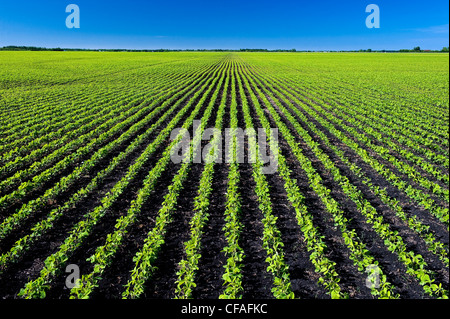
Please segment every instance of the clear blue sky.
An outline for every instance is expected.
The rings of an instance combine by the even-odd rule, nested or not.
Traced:
[[[176,49],[252,48],[314,50],[391,49],[412,48],[419,45],[424,49],[440,49],[449,44],[449,2],[445,0],[344,0],[301,1],[297,0],[229,0],[225,1],[205,0],[130,0],[126,1],[106,0],[0,0],[0,46],[13,45],[22,45],[52,47],[155,49],[163,48]],[[366,6],[371,3],[378,4],[381,14],[381,28],[369,30],[364,23],[368,15],[365,11]],[[73,3],[80,7],[81,29],[66,29],[65,20],[68,15],[65,11],[66,6]]]

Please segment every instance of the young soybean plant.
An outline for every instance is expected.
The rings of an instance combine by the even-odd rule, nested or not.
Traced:
[[[180,261],[178,266],[179,270],[177,273],[178,278],[176,282],[175,299],[187,299],[192,298],[193,288],[196,288],[195,279],[196,272],[198,269],[198,263],[201,256],[200,252],[201,246],[201,238],[203,234],[203,228],[208,220],[209,199],[212,191],[212,182],[214,175],[214,170],[219,154],[219,143],[220,135],[215,134],[211,142],[212,146],[208,155],[205,166],[201,178],[197,196],[194,200],[194,210],[195,214],[190,222],[191,230],[191,236],[189,240],[184,243],[186,257]],[[222,97],[217,116],[215,126],[216,130],[221,130],[225,111],[226,101],[229,83],[229,72],[227,72],[227,76],[223,90]],[[193,142],[198,145],[198,140]],[[217,90],[214,95],[217,96],[218,92]],[[194,152],[193,157],[197,156]]]
[[[169,193],[165,196],[165,200],[159,212],[156,222],[156,226],[150,231],[143,247],[136,255],[134,259],[135,263],[135,267],[131,272],[131,278],[125,286],[125,290],[121,296],[125,299],[133,299],[138,298],[143,293],[145,282],[152,273],[154,269],[153,265],[158,255],[160,247],[164,243],[165,239],[166,226],[171,220],[171,215],[176,208],[178,194],[181,190],[184,182],[191,167],[192,161],[185,161],[173,180],[173,184],[169,188]],[[206,124],[212,112],[213,107],[224,78],[225,72],[223,72],[220,80],[202,119],[202,125],[197,128],[198,132],[197,136],[201,137]],[[195,139],[190,146],[190,150],[186,155],[189,159],[201,141],[200,139]],[[204,99],[198,103],[201,105],[205,102],[207,95],[204,95]],[[191,114],[190,123],[192,123],[193,119],[196,114]],[[191,289],[192,285],[188,285],[186,289]],[[208,90],[212,91],[214,84]],[[190,125],[186,125],[184,128],[188,129]]]
[[[261,154],[254,135],[250,133],[249,140],[250,149],[256,151],[256,154],[250,154],[251,158],[255,159],[253,165],[253,177],[256,183],[256,187],[255,192],[258,198],[259,208],[263,214],[264,218],[262,221],[264,226],[263,235],[263,246],[267,253],[266,262],[270,265],[266,268],[273,275],[274,281],[274,286],[272,290],[274,297],[278,299],[293,299],[295,296],[291,289],[291,285],[289,276],[288,267],[284,260],[283,244],[281,240],[281,234],[276,225],[277,218],[272,214],[272,206],[269,191],[269,186],[266,178],[262,170],[263,167],[261,159]],[[240,77],[238,77],[239,90],[243,104],[244,118],[247,130],[254,131],[252,120],[241,79],[243,77],[245,84],[250,93],[252,92],[241,72]],[[254,95],[251,102],[255,103]]]
[[[239,193],[239,185],[241,178],[239,171],[238,156],[237,137],[233,135],[231,139],[232,145],[228,154],[230,164],[229,168],[226,205],[225,216],[226,225],[222,228],[225,233],[225,237],[228,244],[223,250],[227,258],[224,273],[222,277],[224,281],[223,285],[225,288],[219,298],[222,299],[238,299],[242,298],[243,287],[242,286],[242,262],[245,256],[243,250],[239,244],[240,235],[243,227],[239,219],[241,210],[241,199]],[[236,70],[236,63],[234,63],[232,75],[231,92],[232,98],[230,108],[230,128],[235,130],[238,126],[237,111],[236,80],[235,76]]]

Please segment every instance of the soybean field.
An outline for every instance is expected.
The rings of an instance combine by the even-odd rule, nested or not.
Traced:
[[[449,298],[449,54],[429,53],[265,53],[243,52],[0,52],[0,298],[97,299],[290,299],[426,299]],[[229,129],[246,132],[244,138],[224,133]],[[268,158],[275,170],[267,174]],[[179,155],[182,141],[188,144]]]

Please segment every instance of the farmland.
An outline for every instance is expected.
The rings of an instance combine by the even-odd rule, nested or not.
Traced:
[[[0,298],[110,298],[219,299],[235,298],[364,299],[388,298],[397,299],[448,298],[449,280],[449,63],[448,54],[318,53],[254,53],[184,52],[144,53],[68,52],[0,52]],[[197,138],[210,127],[221,133],[227,128],[264,129],[267,134],[263,150],[254,136],[247,136],[241,149],[235,137],[228,148],[217,133],[208,140]],[[182,136],[171,134],[177,128],[185,128],[193,138],[189,145],[191,160],[175,163],[170,159]],[[78,285],[68,288],[66,266],[75,265],[81,270]],[[272,174],[264,174],[263,152],[277,157],[277,171]],[[197,163],[192,160],[197,151],[209,143],[208,161]],[[219,153],[231,161],[219,161]],[[245,161],[232,160],[241,155]]]

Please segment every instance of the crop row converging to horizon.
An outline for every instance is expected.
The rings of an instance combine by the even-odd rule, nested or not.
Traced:
[[[0,52],[0,297],[5,298],[316,298],[406,298],[448,298],[449,280],[448,242],[449,238],[449,57],[441,54],[186,52],[144,53],[96,52]],[[72,285],[67,285],[68,265],[76,265],[81,277]],[[245,137],[227,134],[228,129],[245,132]],[[267,175],[269,161],[277,162]]]

